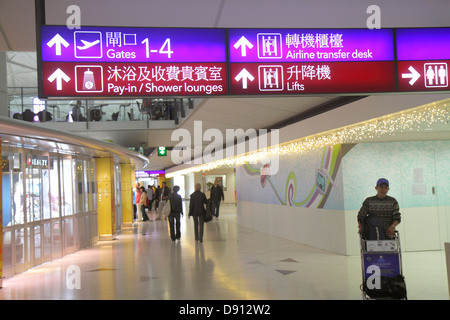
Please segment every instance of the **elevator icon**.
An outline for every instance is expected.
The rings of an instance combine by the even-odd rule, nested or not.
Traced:
[[[278,59],[282,58],[282,35],[279,33],[258,33],[257,38],[258,58],[263,59]]]
[[[283,67],[280,65],[264,65],[258,67],[259,79],[259,91],[282,91],[284,87],[283,74]]]

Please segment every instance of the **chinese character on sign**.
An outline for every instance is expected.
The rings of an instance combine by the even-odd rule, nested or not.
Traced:
[[[300,39],[300,35],[298,34],[287,34],[286,37],[286,44],[290,49],[290,46],[294,46],[297,49],[301,42]]]
[[[309,79],[311,80],[315,79],[319,80],[323,80],[327,79],[331,80],[331,71],[329,65],[320,65],[316,67],[312,65],[301,65],[301,71],[298,65],[294,65],[287,68],[287,73],[289,76],[287,79],[288,81],[295,77],[295,80],[298,81],[301,74],[301,80]]]
[[[258,67],[259,71],[259,89],[262,91],[279,91],[283,90],[284,86],[283,79],[283,70],[282,66],[272,65]]]
[[[329,65],[323,65],[317,67],[317,78],[318,80],[329,79],[331,80],[331,71]]]
[[[312,80],[315,76],[316,78],[316,71],[314,68],[314,66],[308,65],[302,65],[302,79],[308,78]]]
[[[123,71],[122,70],[117,68],[117,66],[114,66],[114,70],[111,66],[108,66],[108,70],[106,71],[110,74],[109,75],[107,80],[109,81],[114,78],[114,81],[118,82],[118,79],[122,79],[122,76],[119,74]]]
[[[135,81],[136,79],[137,74],[136,71],[135,73],[136,69],[133,65],[132,67],[128,66],[124,66],[123,73],[124,71],[123,80],[128,81]]]
[[[123,37],[123,45],[137,45],[136,38],[136,34],[124,34]]]
[[[327,34],[317,34],[316,37],[315,43],[317,48],[324,48],[329,47],[328,38],[329,35]]]
[[[343,43],[342,34],[331,34],[330,37],[330,47],[336,48],[340,48],[343,47]]]
[[[258,58],[273,58],[278,59],[282,57],[282,38],[281,34],[277,33],[258,33],[257,36]]]
[[[121,47],[121,32],[106,32],[106,46],[109,47],[109,46],[116,47]]]
[[[220,73],[222,69],[223,68],[219,67],[214,66],[209,68],[210,74],[210,79],[208,80],[214,81],[218,81],[222,80],[221,74]]]
[[[193,77],[193,70],[191,66],[184,66],[181,71],[182,73],[182,81],[187,80],[193,80],[192,75]]]
[[[175,66],[170,66],[166,68],[167,80],[177,80],[178,82],[178,75],[180,72],[179,67]]]
[[[138,81],[151,81],[150,76],[150,72],[147,68],[147,66],[139,66],[139,76],[137,80]]]
[[[207,80],[207,76],[206,72],[208,68],[200,66],[195,68],[195,73],[197,77],[196,81],[203,80]]]
[[[152,78],[153,78],[157,81],[166,81],[166,79],[164,77],[164,69],[160,66],[155,66],[152,70]]]
[[[287,68],[287,73],[289,74],[289,78],[286,80],[290,80],[295,74],[295,80],[299,80],[299,76],[302,72],[303,71],[299,70],[299,66],[297,65],[292,66]]]
[[[313,34],[302,34],[301,39],[302,48],[314,48],[315,46],[315,38]]]

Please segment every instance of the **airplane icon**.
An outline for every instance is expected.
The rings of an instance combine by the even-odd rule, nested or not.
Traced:
[[[102,33],[99,31],[74,31],[74,53],[76,58],[102,58]]]
[[[78,46],[76,47],[80,50],[84,50],[88,49],[97,44],[100,43],[100,40],[96,40],[92,42],[87,41],[83,40],[79,40],[85,45],[83,46]]]

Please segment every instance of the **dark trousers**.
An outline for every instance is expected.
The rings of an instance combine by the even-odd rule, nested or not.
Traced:
[[[180,213],[172,212],[171,212],[168,217],[170,229],[170,236],[173,241],[176,239],[180,239],[181,235],[180,226]]]
[[[211,211],[212,215],[216,217],[217,219],[219,216],[219,211],[220,205],[220,201],[216,201],[212,200],[211,203]]]
[[[195,240],[198,241],[202,242],[203,240],[204,223],[204,219],[203,216],[193,216],[194,224],[194,226]]]
[[[141,205],[141,212],[143,221],[148,221],[149,219],[145,211],[146,207],[145,205]]]

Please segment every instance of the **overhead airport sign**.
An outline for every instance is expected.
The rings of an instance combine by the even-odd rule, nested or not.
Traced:
[[[397,49],[398,81],[400,91],[434,91],[449,90],[450,43],[450,28],[432,28],[428,29],[396,29]]]
[[[78,29],[69,29],[64,26],[41,26],[41,35],[39,84],[42,98],[91,97],[205,96],[244,95],[361,94],[380,93],[442,91],[449,91],[450,39],[450,28],[404,29],[234,29],[85,27]]]
[[[45,97],[52,97],[64,96],[68,97],[91,96],[109,97],[124,96],[172,96],[207,95],[228,94],[227,85],[225,34],[224,29],[130,28],[84,27],[80,30],[72,30],[62,26],[41,26],[42,89]]]
[[[229,37],[231,94],[244,94],[337,93],[382,92],[395,91],[395,66],[393,30],[343,29],[310,29],[306,30],[288,29],[274,30],[258,29],[229,29]]]

